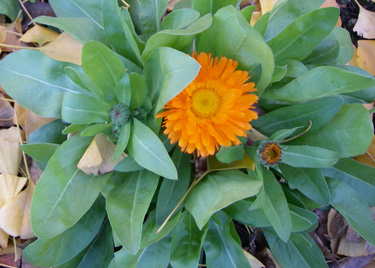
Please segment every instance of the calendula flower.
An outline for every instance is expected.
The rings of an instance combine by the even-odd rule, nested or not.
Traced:
[[[265,141],[258,147],[257,154],[260,159],[261,164],[262,164],[267,167],[275,167],[281,159],[282,153],[282,152],[281,148],[279,144],[273,141]]]
[[[202,53],[198,55],[194,52],[193,56],[201,66],[199,73],[195,79],[178,95],[166,104],[163,111],[157,115],[157,118],[164,118],[163,126],[165,127],[164,134],[168,135],[171,144],[177,142],[183,152],[193,153],[196,150],[198,156],[204,156],[213,155],[220,146],[228,146],[241,144],[238,137],[246,136],[246,131],[251,129],[250,122],[258,117],[252,105],[258,100],[258,97],[250,92],[256,91],[254,83],[250,82],[246,83],[250,77],[246,71],[236,70],[238,63],[231,59],[225,57],[217,58],[212,58],[210,54]]]

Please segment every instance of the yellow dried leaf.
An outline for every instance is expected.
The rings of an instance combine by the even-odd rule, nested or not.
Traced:
[[[365,9],[359,4],[357,0],[355,0],[357,4],[359,7],[359,12],[358,19],[353,29],[353,31],[357,32],[358,35],[368,39],[374,39],[375,37],[375,12],[372,12]]]
[[[254,11],[251,17],[250,24],[252,26],[256,25],[255,24],[262,15],[262,12],[258,11]]]
[[[0,130],[0,173],[17,175],[19,168],[22,156],[21,151],[19,148],[20,143],[19,138],[19,133],[17,127],[10,127],[12,128]]]
[[[9,235],[4,231],[0,228],[0,247],[5,248],[7,248],[8,245]]]
[[[7,28],[3,26],[0,26],[0,43],[5,43],[7,35]]]
[[[260,0],[260,2],[262,14],[264,14],[272,10],[275,4],[276,4],[278,0]]]
[[[41,46],[56,39],[59,35],[60,34],[48,28],[39,25],[35,25],[35,26],[28,30],[20,39],[20,41],[28,43],[36,43],[40,46]]]
[[[97,134],[92,142],[79,162],[77,167],[87,174],[92,174],[97,175],[99,171],[102,174],[109,173],[107,172],[113,171],[114,166],[126,156],[125,152],[118,158],[114,162],[110,161],[114,154],[116,146],[115,144],[107,139],[107,137],[101,134]]]
[[[337,254],[353,257],[366,256],[370,254],[370,253],[365,250],[366,241],[364,240],[358,243],[353,242],[349,242],[345,239],[346,235],[346,231],[344,235],[340,240],[337,252]]]
[[[373,75],[375,76],[375,52],[374,54],[375,48],[375,40],[359,40],[358,43],[358,47],[356,51],[355,65],[359,67],[364,69],[369,72]]]
[[[81,57],[83,44],[78,41],[68,34],[66,33],[62,33],[55,40],[48,44],[39,48],[42,52],[53,59],[60,61],[69,62],[79,65],[81,65]]]
[[[254,268],[264,268],[265,266],[256,258],[248,252],[244,250],[243,251],[243,252],[246,258],[249,262],[251,267]]]
[[[30,180],[28,180],[28,187],[23,191],[16,196],[5,204],[0,210],[0,228],[1,228],[10,235],[15,237],[19,236],[23,239],[27,239],[31,238],[35,236],[32,230],[30,220],[30,214],[31,202],[32,198],[35,188],[35,184]]]
[[[22,189],[25,185],[27,181],[27,179],[23,177],[19,177],[14,175],[8,174],[0,174],[0,208],[4,206],[7,202],[16,196]]]

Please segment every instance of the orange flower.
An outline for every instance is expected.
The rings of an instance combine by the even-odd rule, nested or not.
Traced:
[[[213,59],[211,55],[202,52],[197,56],[195,52],[193,56],[201,66],[199,73],[195,79],[178,95],[166,104],[163,111],[155,117],[160,118],[164,117],[163,127],[165,127],[164,134],[168,135],[171,145],[177,141],[183,152],[193,153],[197,149],[197,156],[204,156],[213,155],[222,145],[227,146],[236,145],[240,144],[239,136],[246,136],[246,131],[251,129],[250,121],[257,118],[257,113],[251,110],[252,106],[258,99],[256,95],[248,93],[256,90],[253,82],[245,83],[249,78],[248,72],[244,71],[236,70],[238,63],[234,60],[223,57],[219,60],[217,58]]]

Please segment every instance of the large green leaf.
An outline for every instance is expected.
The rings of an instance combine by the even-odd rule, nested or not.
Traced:
[[[279,34],[271,40],[268,43],[272,50],[276,61],[280,61],[289,59],[302,60],[308,56],[314,49],[317,46],[321,43],[334,28],[339,16],[339,10],[336,8],[324,8],[320,9],[314,10],[302,16],[294,21]]]
[[[340,155],[335,151],[333,151],[322,148],[310,146],[302,146],[286,145],[282,150],[282,155],[281,162],[294,167],[315,168],[322,168],[329,167],[336,163]]]
[[[108,39],[113,47],[118,53],[140,66],[142,66],[141,56],[136,42],[130,29],[126,22],[124,17],[119,8],[117,0],[103,0],[102,11],[103,21],[105,33]]]
[[[169,263],[170,259],[169,254],[170,256],[171,240],[171,235],[168,235],[162,239],[146,247],[141,254],[138,260],[137,268],[145,268],[143,267],[152,268],[156,268],[167,267]]]
[[[291,82],[280,88],[270,88],[263,94],[262,98],[290,102],[296,102],[307,101],[329,96],[358,91],[364,89],[366,89],[375,85],[375,80],[374,78],[347,71],[340,68],[328,66],[322,66],[313,69],[307,73],[291,81]]]
[[[341,27],[335,27],[335,28],[332,32],[335,36],[339,43],[339,53],[337,58],[335,59],[334,63],[338,65],[342,65],[346,64],[352,59],[354,52],[353,45],[348,30],[345,29]]]
[[[304,144],[324,148],[339,152],[341,157],[348,157],[358,155],[365,152],[371,143],[373,136],[373,127],[371,119],[367,109],[360,104],[345,104],[342,108],[331,120],[325,127],[314,133],[304,135],[297,139]]]
[[[238,0],[192,0],[194,9],[198,11],[201,15],[202,16],[209,13],[215,14],[219,9],[228,5],[236,6]]]
[[[237,61],[239,69],[249,71],[260,65],[261,71],[260,76],[256,77],[258,81],[256,87],[261,95],[266,86],[270,83],[274,68],[274,60],[272,51],[270,48],[264,41],[258,32],[248,24],[243,16],[232,6],[228,6],[221,9],[214,15],[211,27],[201,34],[200,38],[197,43],[197,52],[210,52],[219,57],[223,56]],[[255,76],[255,72],[250,72],[250,75]],[[213,45],[212,40],[215,40],[214,44],[221,44],[219,45]]]
[[[93,97],[89,95],[81,94],[65,93],[62,105],[62,119],[70,123],[77,124],[81,124],[102,123],[110,121],[109,113],[111,108],[109,104],[105,102],[101,99]]]
[[[109,194],[107,198],[106,208],[111,225],[114,232],[126,250],[134,254],[139,250],[141,242],[142,228],[143,221],[155,191],[158,184],[158,176],[146,170],[129,173],[125,176],[122,184],[112,190]]]
[[[318,225],[318,216],[314,213],[306,209],[300,208],[300,207],[289,204],[288,203],[292,221],[292,232],[296,232],[311,231],[315,229]]]
[[[42,126],[34,131],[30,134],[28,135],[27,140],[27,144],[42,143],[51,143],[60,144],[64,142],[67,138],[66,135],[65,135],[61,133],[67,125],[66,123],[65,123],[61,120],[55,120],[51,122]]]
[[[333,33],[333,31],[317,46],[316,46],[314,50],[303,60],[304,64],[318,64],[320,65],[327,64],[334,61],[338,56],[340,51],[340,46],[339,42],[336,37]]]
[[[348,185],[344,182],[336,179],[327,178],[327,182],[331,193],[331,204],[334,208],[340,212],[342,216],[346,219],[352,228],[357,232],[365,239],[372,244],[375,245],[375,223],[370,210],[366,201],[362,196],[362,194],[355,191],[352,187]]]
[[[309,235],[305,233],[301,234],[296,233],[291,235],[291,239],[287,242],[282,241],[271,229],[265,229],[264,233],[272,253],[276,259],[279,264],[283,267],[294,268],[321,268],[328,267],[323,255],[319,248]]]
[[[259,205],[270,222],[276,231],[279,237],[284,241],[288,241],[291,233],[292,228],[292,224],[291,217],[287,201],[284,194],[282,189],[279,183],[276,179],[271,171],[262,168],[263,172],[263,186],[260,193],[257,197],[257,202],[259,199]]]
[[[265,135],[270,136],[277,131],[284,129],[291,129],[297,127],[304,127],[294,133],[298,134],[305,130],[309,125],[309,121],[312,120],[312,125],[309,131],[312,133],[320,129],[327,124],[340,109],[343,104],[343,99],[335,97],[330,97],[300,104],[297,104],[281,108],[261,116],[258,119],[251,122],[253,127]]]
[[[184,153],[177,149],[173,153],[172,160],[175,165],[178,172],[178,180],[163,180],[163,181],[160,187],[156,204],[156,220],[157,224],[161,225],[171,212],[178,203],[185,193],[188,188],[190,180],[191,174],[191,162],[190,164],[191,155]]]
[[[136,268],[137,266],[138,258],[142,251],[137,252],[137,254],[132,254],[127,251],[123,248],[121,250],[115,253],[115,257],[112,260],[108,267],[109,268],[125,268],[123,267],[130,268]]]
[[[10,54],[0,61],[0,82],[2,86],[9,95],[21,105],[27,108],[37,114],[44,117],[50,117],[61,118],[61,106],[64,93],[68,91],[73,92],[80,92],[80,88],[70,81],[68,77],[65,75],[64,68],[69,66],[74,67],[75,65],[70,63],[57,61],[50,58],[41,52],[32,50],[25,49]],[[23,65],[18,63],[23,61]]]
[[[174,29],[164,30],[157,33],[150,37],[150,38],[146,44],[146,46],[142,56],[145,61],[157,47],[169,47],[173,48],[182,52],[189,53],[195,36],[200,33],[207,29],[211,25],[212,19],[211,13],[206,15],[207,16],[202,17],[187,27],[183,29]]]
[[[102,44],[96,41],[92,41],[85,44],[82,49],[82,66],[84,70],[91,78],[103,91],[105,100],[108,101],[116,102],[117,98],[116,99],[115,89],[122,78],[125,74],[125,68],[122,62],[118,56],[111,50]]]
[[[289,25],[298,18],[306,13],[311,11],[320,7],[325,0],[312,0],[308,1],[292,0],[286,1],[280,1],[276,4],[271,12],[270,18],[269,18],[266,31],[264,35],[265,40],[268,41],[272,39],[285,29]]]
[[[152,1],[144,0],[138,0],[139,6],[139,16],[142,29],[142,37],[145,41],[152,35],[157,32],[161,30],[161,20],[167,8],[168,0],[156,0]]]
[[[184,211],[181,215],[180,221],[174,229],[172,237],[171,246],[171,265],[175,268],[195,268],[198,266],[201,253],[201,249],[205,240],[208,228],[204,228],[202,231],[198,229],[194,220],[190,213],[188,211]]]
[[[106,44],[108,43],[104,31],[101,26],[99,26],[89,19],[84,17],[58,17],[40,16],[36,18],[33,21],[43,24],[55,27],[60,29],[69,34],[79,41],[84,44],[85,43],[94,40]]]
[[[18,1],[16,0],[1,0],[0,3],[0,14],[3,14],[7,16],[13,21],[15,21],[20,10],[20,6]]]
[[[255,179],[238,170],[225,170],[211,173],[204,178],[204,180],[197,184],[187,197],[185,202],[185,206],[191,213],[196,221],[198,228],[202,229],[214,213],[227,206],[237,201],[257,194],[261,186],[261,181]]]
[[[87,175],[77,168],[77,164],[92,140],[92,138],[82,137],[75,135],[62,144],[51,158],[45,170],[37,183],[31,206],[31,222],[34,233],[40,238],[51,238],[63,232],[73,226],[89,209],[106,183],[110,175],[99,176]]]
[[[255,198],[249,198],[247,199],[238,201],[227,207],[223,209],[224,212],[234,219],[244,224],[259,227],[267,227],[271,226],[271,224],[267,218],[265,214],[261,208],[258,208],[249,210],[249,209],[252,205],[254,203]],[[254,199],[254,200],[250,200],[250,199]]]
[[[149,93],[152,103],[156,103],[155,113],[159,112],[167,102],[180,93],[185,87],[189,85],[199,72],[200,66],[193,58],[177,50],[166,47],[162,47],[155,49],[148,59],[145,64],[144,75],[149,87]]]
[[[163,20],[161,26],[162,30],[171,29],[180,29],[186,27],[195,21],[200,17],[200,13],[198,11],[191,9],[185,8],[183,9],[175,10],[167,15]]]
[[[233,224],[232,219],[227,216],[222,212],[217,212],[209,222],[209,228],[207,232],[206,240],[204,243],[204,249],[206,256],[206,261],[207,267],[224,268],[249,268],[251,267],[248,260],[246,258],[241,247],[238,243],[236,239],[232,236],[232,232]]]
[[[49,160],[58,148],[60,144],[48,143],[35,143],[33,144],[25,144],[20,146],[20,149],[26,153],[26,154],[42,164],[44,168],[47,164]]]
[[[73,258],[87,246],[95,237],[99,231],[103,221],[105,213],[104,205],[105,206],[104,198],[100,196],[89,211],[71,228],[56,236],[51,238],[45,239],[40,238],[28,246],[23,252],[23,257],[34,265],[46,267],[55,266],[66,262]]]
[[[375,206],[375,200],[374,198],[375,194],[375,168],[365,165],[350,158],[341,159],[337,164],[330,168],[322,169],[324,176],[333,178],[341,181],[352,187],[354,189],[366,200],[369,206]]]
[[[297,189],[306,196],[317,203],[323,205],[328,205],[330,201],[330,195],[328,187],[326,182],[320,169],[308,168],[297,168],[289,166],[284,164],[280,164],[279,167],[282,172],[283,177],[287,180],[288,184],[291,189]]]
[[[159,175],[172,180],[177,180],[178,176],[177,171],[163,144],[153,131],[145,125],[138,120],[134,118],[133,124],[132,131],[128,144],[128,150],[130,155],[135,159],[138,164],[147,169]]]

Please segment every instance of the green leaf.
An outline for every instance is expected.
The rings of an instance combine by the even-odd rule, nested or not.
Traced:
[[[101,12],[102,0],[93,0],[89,1],[83,0],[66,0],[62,1],[56,0],[50,0],[49,2],[58,18],[59,17],[80,18],[80,17],[87,18],[91,20],[91,24],[96,24],[97,27],[103,28],[102,25],[103,24]]]
[[[331,193],[331,204],[335,209],[339,211],[341,215],[345,218],[353,229],[357,232],[366,240],[371,244],[375,244],[375,223],[370,210],[365,199],[363,198],[361,193],[356,192],[352,187],[348,185],[344,182],[336,179],[327,178],[327,182]]]
[[[96,267],[107,267],[113,258],[114,251],[112,234],[112,230],[110,225],[108,221],[102,226],[102,228],[95,239],[89,247],[87,252],[77,267],[77,268]]]
[[[123,159],[115,165],[114,170],[116,171],[123,172],[127,172],[138,171],[144,168],[137,163],[130,155],[129,155]]]
[[[329,167],[335,164],[340,156],[340,154],[335,151],[333,151],[322,148],[310,146],[300,146],[286,145],[282,147],[282,151],[281,162],[294,167],[315,168],[322,168]]]
[[[181,52],[171,48],[165,47],[161,47],[156,49],[155,49],[146,62],[144,72],[149,89],[149,96],[151,99],[152,103],[156,103],[155,114],[161,110],[167,102],[177,95],[187,86],[192,82],[199,72],[200,66],[193,58]]]
[[[61,133],[67,124],[65,123],[61,120],[55,120],[51,122],[42,126],[31,133],[27,138],[27,144],[42,143],[51,143],[60,144],[64,142],[67,138],[66,136]]]
[[[138,251],[140,247],[143,221],[153,196],[158,184],[158,176],[146,170],[130,173],[126,175],[122,184],[112,190],[109,194],[107,199],[106,208],[111,225],[114,232],[126,250],[134,254]]]
[[[120,131],[119,137],[117,143],[114,155],[111,161],[115,161],[124,151],[127,146],[130,137],[131,129],[131,123],[130,121],[125,124],[126,125],[121,126]]]
[[[112,260],[108,268],[124,268],[122,267],[131,268],[136,268],[137,266],[138,258],[142,251],[137,252],[137,254],[132,254],[127,251],[123,248],[121,250],[115,253],[115,257]]]
[[[288,241],[292,230],[292,224],[291,217],[288,205],[285,196],[281,187],[279,183],[274,176],[272,172],[262,167],[263,173],[263,186],[257,198],[257,202],[259,198],[261,208],[269,221],[275,229],[279,237],[284,241]]]
[[[75,135],[62,144],[56,151],[49,161],[45,170],[37,183],[32,202],[31,209],[31,223],[34,233],[40,238],[51,238],[63,232],[73,226],[89,209],[106,183],[110,175],[100,176],[87,175],[77,168],[77,164],[91,142],[92,138],[82,137]]]
[[[246,21],[250,23],[252,15],[256,8],[256,6],[254,5],[249,5],[251,6],[247,6],[241,9],[240,12],[244,17],[246,20]]]
[[[244,224],[259,227],[267,227],[271,226],[271,224],[267,218],[265,214],[261,208],[258,208],[249,210],[249,208],[253,206],[251,205],[255,202],[254,201],[249,199],[253,199],[255,200],[255,198],[249,198],[247,199],[238,201],[227,207],[223,209],[224,212],[231,217],[236,220]]]
[[[13,21],[15,21],[20,10],[20,6],[18,1],[14,0],[3,0],[1,1],[0,2],[0,14],[3,14],[7,16]]]
[[[332,32],[335,36],[339,43],[339,53],[337,58],[335,59],[334,64],[339,65],[344,65],[348,63],[352,58],[354,53],[353,45],[348,30],[345,29],[340,27],[335,27],[333,31]]]
[[[198,229],[194,220],[190,213],[188,211],[184,211],[181,215],[180,220],[174,229],[172,237],[171,246],[171,257],[170,261],[172,266],[175,268],[194,268],[198,267],[199,262],[201,253],[201,249],[205,240],[208,228],[204,228],[202,231]]]
[[[178,203],[183,196],[187,190],[190,182],[191,172],[191,162],[190,164],[191,155],[184,153],[177,149],[173,151],[172,160],[178,172],[178,180],[170,180],[164,179],[160,187],[156,204],[156,223],[161,225]]]
[[[162,22],[161,26],[162,30],[173,29],[180,29],[186,27],[195,21],[200,17],[200,13],[195,10],[186,8],[183,9],[175,10],[167,15]]]
[[[375,79],[339,68],[328,66],[322,66],[313,69],[307,73],[295,79],[281,88],[272,88],[267,90],[262,97],[268,99],[290,102],[299,102],[312,100],[324,97],[353,92],[368,88],[375,85]]]
[[[324,176],[336,179],[341,181],[345,183],[357,191],[367,202],[370,207],[375,205],[374,195],[375,197],[375,168],[365,165],[361,163],[350,158],[345,158],[347,159],[342,159],[332,167],[328,168],[322,170]]]
[[[256,22],[254,26],[254,30],[255,28],[262,36],[264,35],[267,28],[268,21],[270,16],[270,14],[268,11],[267,13],[261,16]]]
[[[287,72],[285,76],[286,77],[296,78],[305,74],[309,71],[308,69],[302,62],[294,60],[288,60],[287,62],[286,60],[287,68]]]
[[[303,128],[301,127],[293,127],[295,128],[288,129],[284,129],[276,131],[276,132],[269,137],[269,140],[271,140],[275,141],[280,142],[289,137],[298,129]]]
[[[207,232],[206,240],[204,243],[204,249],[206,256],[206,261],[207,267],[224,268],[249,268],[251,267],[248,260],[246,258],[241,247],[231,233],[231,227],[233,227],[232,219],[227,216],[223,213],[219,212],[212,217],[214,218],[209,221],[209,228]]]
[[[218,160],[223,163],[229,164],[235,161],[239,161],[243,159],[244,159],[245,151],[243,147],[239,146],[228,147],[226,146],[222,146],[217,154],[215,155],[217,159]]]
[[[193,5],[194,9],[198,11],[201,15],[201,16],[205,15],[209,13],[215,14],[221,8],[229,5],[236,6],[238,0],[193,0]]]
[[[103,90],[104,96],[106,101],[116,101],[115,89],[122,78],[125,74],[125,68],[120,59],[114,52],[102,44],[96,41],[92,41],[85,44],[82,49],[82,66],[87,75]]]
[[[141,254],[138,260],[137,268],[143,268],[145,267],[150,268],[156,268],[167,267],[169,263],[170,259],[169,255],[170,255],[171,240],[171,236],[169,235],[154,243],[146,247]]]
[[[25,49],[14,52],[5,57],[0,63],[0,82],[2,86],[11,97],[24,107],[43,117],[61,118],[61,109],[63,94],[68,91],[73,92],[80,92],[80,88],[70,81],[68,77],[65,75],[64,68],[68,66],[74,66],[74,64],[53,60],[41,52],[33,50],[29,50]],[[18,63],[24,61],[24,58],[28,60],[22,64]],[[48,69],[44,68],[48,65]]]
[[[79,132],[88,126],[87,124],[71,124],[67,126],[62,132],[62,134],[66,135],[67,134],[77,132]]]
[[[314,133],[308,133],[297,139],[304,144],[324,148],[338,152],[339,152],[341,157],[349,157],[365,153],[371,143],[373,136],[373,127],[371,119],[367,109],[360,104],[345,104],[342,108],[331,120],[325,127]]]
[[[183,29],[174,29],[164,30],[157,33],[151,36],[147,43],[144,51],[142,55],[145,62],[155,49],[159,47],[170,47],[185,53],[190,53],[191,48],[195,35],[199,34],[205,30],[211,25],[212,19],[211,13],[200,18],[190,25]]]
[[[295,135],[300,133],[309,126],[309,121],[312,120],[312,125],[310,131],[308,132],[313,133],[320,129],[328,123],[340,109],[343,104],[343,100],[341,98],[331,97],[329,98],[321,99],[304,103],[292,105],[275,110],[259,117],[258,119],[251,122],[253,127],[265,135],[270,136],[277,131],[284,129],[290,129],[303,126],[301,129],[296,131]]]
[[[83,44],[90,41],[96,41],[100,42],[104,44],[108,44],[103,28],[95,23],[90,19],[83,17],[59,17],[39,16],[33,20],[38,23],[47,25],[55,27],[69,34]]]
[[[129,77],[130,79],[131,91],[131,95],[130,110],[133,110],[142,105],[147,95],[148,89],[147,84],[144,77],[141,75],[137,73],[131,73]]]
[[[301,234],[296,233],[291,235],[291,239],[287,242],[282,241],[274,232],[274,231],[268,228],[269,229],[264,229],[264,234],[265,236],[271,251],[274,256],[279,264],[283,267],[298,268],[321,268],[328,267],[323,255],[319,248],[309,235],[305,233]]]
[[[104,29],[106,35],[112,46],[118,53],[131,61],[137,65],[142,67],[142,62],[139,49],[131,31],[125,20],[125,19],[118,6],[118,2],[115,0],[103,0],[102,8],[102,12]]]
[[[23,257],[34,265],[46,267],[55,266],[66,262],[74,257],[88,245],[95,237],[99,231],[105,214],[104,206],[105,206],[104,198],[100,197],[97,200],[89,210],[73,227],[54,237],[46,239],[39,238],[27,247],[23,252]]]
[[[155,0],[151,2],[147,0],[139,0],[139,16],[142,29],[142,37],[144,40],[148,40],[150,36],[154,34],[159,31],[160,31],[161,27],[161,20],[167,8],[168,2],[167,0]]]
[[[129,75],[126,72],[125,74],[121,80],[120,80],[115,89],[115,93],[119,102],[127,106],[130,106],[132,96],[131,83]]]
[[[83,70],[82,68],[77,68],[67,67],[63,69],[65,70],[65,72],[71,81],[72,81],[87,91],[81,92],[87,94],[88,93],[92,95],[96,96],[100,98],[104,98],[103,93],[103,92],[92,80]]]
[[[238,69],[249,71],[259,65],[260,65],[262,72],[256,77],[258,81],[256,87],[261,95],[265,87],[270,83],[272,75],[274,71],[274,62],[272,50],[270,48],[264,41],[259,33],[246,22],[245,18],[232,6],[228,6],[221,9],[214,15],[211,27],[202,33],[197,43],[197,52],[212,52],[213,56],[221,57],[222,56],[238,61]],[[215,40],[215,43],[220,44],[213,46],[212,40]],[[254,78],[255,74],[256,73],[250,72],[250,75]]]
[[[324,205],[328,205],[330,201],[330,195],[328,187],[326,182],[320,169],[308,168],[297,168],[288,166],[284,164],[280,164],[279,167],[282,172],[283,177],[287,180],[288,184],[291,189],[296,189],[312,200],[319,204]]]
[[[271,12],[266,31],[264,35],[264,40],[268,41],[272,39],[280,33],[289,25],[301,16],[307,13],[320,7],[325,0],[312,0],[308,1],[292,0],[287,1],[280,1],[276,4]]]
[[[296,232],[311,231],[315,229],[318,225],[318,216],[314,213],[302,208],[289,204],[288,204],[291,215],[292,223],[292,232]]]
[[[287,73],[287,65],[283,65],[285,66],[275,66],[274,72],[272,76],[271,83],[278,82],[284,78]]]
[[[80,134],[82,136],[94,136],[110,128],[113,124],[111,123],[107,124],[105,123],[103,124],[95,124],[88,127],[83,130]]]
[[[33,144],[25,144],[20,146],[20,149],[35,160],[40,161],[43,165],[47,165],[48,162],[52,155],[53,155],[60,145],[59,144],[47,143],[35,143]]]
[[[69,123],[78,124],[105,123],[104,122],[110,121],[109,114],[111,107],[107,103],[100,99],[93,97],[89,95],[80,94],[66,93],[63,100],[62,107],[62,118]]]
[[[129,140],[128,147],[129,154],[133,157],[138,164],[147,169],[159,175],[169,179],[176,180],[178,179],[177,171],[174,165],[165,148],[160,140],[152,130],[138,120],[134,118],[133,124],[132,133]]]
[[[261,186],[261,182],[238,170],[228,170],[224,171],[214,172],[207,175],[204,179],[195,186],[186,199],[185,206],[191,213],[196,221],[198,228],[202,229],[214,213],[227,206],[237,201],[257,194]]]
[[[268,43],[272,50],[276,61],[280,61],[289,59],[302,60],[307,57],[322,40],[324,40],[333,29],[339,16],[339,10],[336,8],[323,8],[311,11],[297,19],[288,26],[279,34],[271,40]]]
[[[321,65],[323,64],[327,64],[334,61],[338,56],[339,55],[340,47],[339,43],[332,31],[308,56],[303,60],[304,64],[317,64]]]

